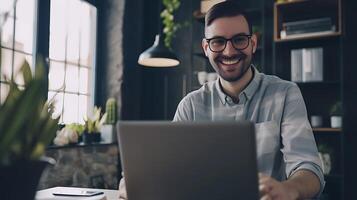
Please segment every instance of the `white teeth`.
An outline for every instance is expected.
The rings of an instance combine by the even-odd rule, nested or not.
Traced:
[[[238,63],[240,60],[240,58],[235,58],[237,59],[222,59],[221,61],[223,64],[230,65]]]

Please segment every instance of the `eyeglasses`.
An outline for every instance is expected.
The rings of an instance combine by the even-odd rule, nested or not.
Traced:
[[[237,50],[242,50],[246,49],[249,45],[250,37],[251,39],[252,35],[236,35],[229,39],[227,39],[223,37],[216,37],[208,39],[206,39],[206,40],[211,51],[214,52],[218,53],[224,51],[225,47],[226,49],[227,41],[230,41],[233,47]]]

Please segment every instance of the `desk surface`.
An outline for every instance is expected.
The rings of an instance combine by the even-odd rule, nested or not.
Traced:
[[[118,200],[119,194],[117,190],[96,189],[90,188],[84,188],[66,187],[53,187],[55,188],[51,188],[43,190],[38,191],[36,194],[35,200],[70,200],[68,199],[77,200]],[[56,196],[51,193],[60,191],[61,190],[80,190],[99,191],[104,192],[104,194],[91,197],[70,197]]]

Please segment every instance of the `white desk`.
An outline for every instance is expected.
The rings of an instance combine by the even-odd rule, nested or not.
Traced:
[[[53,187],[55,188],[51,188],[43,190],[38,191],[36,194],[35,200],[70,200],[68,199],[75,200],[118,200],[119,195],[118,190],[95,189],[87,188],[83,188],[65,187]],[[104,194],[91,197],[73,197],[56,196],[51,193],[61,190],[74,190],[76,189],[81,189],[104,192]]]

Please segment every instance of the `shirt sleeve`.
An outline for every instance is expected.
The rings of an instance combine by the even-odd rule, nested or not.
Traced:
[[[192,116],[193,116],[193,108],[190,102],[189,97],[190,96],[187,96],[183,98],[179,104],[176,110],[176,112],[173,119],[174,122],[181,121],[190,121],[194,120]]]
[[[293,86],[288,89],[285,101],[283,114],[282,117],[281,130],[282,142],[283,146],[281,151],[282,151],[286,165],[286,174],[288,178],[297,171],[302,169],[311,171],[319,178],[320,182],[320,191],[318,196],[322,193],[325,183],[323,174],[321,166],[321,161],[318,155],[318,152],[312,130],[307,116],[307,112],[303,98],[300,91],[298,87],[294,84]]]

